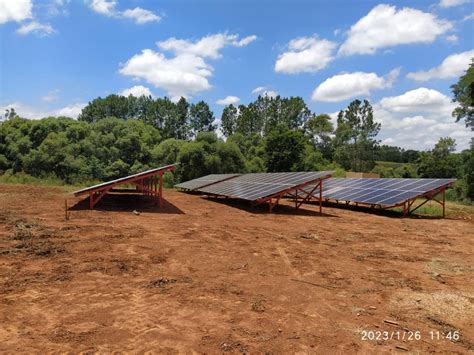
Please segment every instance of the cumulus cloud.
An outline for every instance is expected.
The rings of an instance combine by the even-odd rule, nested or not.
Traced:
[[[460,38],[456,35],[452,34],[453,35],[449,35],[445,37],[446,41],[447,41],[454,44],[457,43],[458,43],[459,39]]]
[[[288,44],[287,51],[279,55],[274,67],[274,70],[281,73],[294,74],[305,72],[316,72],[326,67],[334,58],[333,53],[336,47],[335,43],[324,39],[320,39],[315,36],[313,37],[301,37],[291,40]]]
[[[456,78],[462,75],[468,68],[472,58],[474,58],[474,49],[468,51],[452,54],[445,58],[439,66],[433,68],[426,71],[421,71],[408,73],[407,76],[409,78],[418,81],[427,81],[433,79],[445,79]]]
[[[24,104],[20,102],[14,102],[0,107],[0,112],[4,113],[6,109],[14,108],[17,114],[21,117],[31,119],[40,119],[45,117],[54,116],[64,116],[73,118],[77,118],[80,113],[87,103],[76,103],[66,106],[50,110],[32,107]]]
[[[403,94],[398,96],[386,97],[380,100],[380,104],[382,108],[395,112],[438,112],[442,114],[450,114],[456,105],[451,100],[449,97],[436,90],[422,87],[417,89],[408,91]]]
[[[264,96],[273,97],[274,97],[278,96],[278,92],[277,92],[273,90],[268,90],[268,88],[264,86],[259,86],[261,87],[258,87],[253,90],[252,89],[252,94],[256,94]]]
[[[157,22],[161,20],[161,17],[151,11],[138,7],[137,7],[133,9],[128,9],[122,12],[122,16],[125,18],[129,18],[134,20],[137,24],[143,24],[151,22]]]
[[[439,4],[440,7],[445,8],[453,7],[461,5],[469,2],[469,0],[441,0]]]
[[[346,40],[339,49],[339,54],[343,55],[366,54],[374,54],[378,49],[383,48],[406,44],[423,43],[431,43],[439,36],[453,28],[452,24],[448,21],[436,18],[436,15],[411,8],[403,8],[398,10],[395,6],[385,4],[381,4],[376,6],[366,15],[353,25],[348,32],[348,36]]]
[[[153,96],[153,95],[149,88],[146,87],[141,85],[137,85],[130,88],[124,90],[120,92],[120,95],[124,96],[128,96],[127,97],[131,95],[136,97],[145,96]]]
[[[30,34],[34,34],[38,36],[43,37],[51,35],[57,32],[55,30],[49,23],[44,24],[36,21],[33,21],[26,24],[24,24],[16,30],[16,34],[17,33],[24,36]]]
[[[0,24],[2,24],[11,21],[20,22],[24,20],[32,18],[32,0],[0,0]]]
[[[161,17],[153,12],[139,7],[136,7],[132,9],[127,9],[123,11],[117,10],[117,0],[86,0],[93,11],[99,14],[109,17],[121,18],[130,19],[134,20],[136,24],[143,24],[151,22],[157,22],[161,20]]]
[[[382,123],[382,129],[380,135],[383,144],[389,144],[401,146],[410,149],[431,149],[440,137],[448,136],[456,139],[458,150],[467,149],[469,145],[472,132],[461,123],[455,123],[451,113],[455,106],[451,101],[449,97],[433,89],[419,88],[419,89],[408,91],[398,96],[388,97],[381,99],[378,103],[374,104],[374,116],[376,120]]]
[[[156,87],[165,90],[172,99],[179,99],[181,96],[186,97],[211,88],[209,80],[213,73],[213,67],[206,62],[205,58],[216,59],[221,57],[220,50],[226,46],[241,46],[241,40],[238,39],[238,35],[216,34],[218,35],[210,35],[196,41],[184,40],[173,38],[156,43],[161,49],[173,52],[174,56],[167,56],[160,52],[149,49],[146,49],[130,58],[120,69],[121,74],[132,77],[136,79],[142,79]]]
[[[176,55],[185,54],[191,54],[206,58],[217,59],[221,57],[220,51],[226,46],[242,47],[251,43],[257,38],[255,35],[249,36],[239,40],[239,36],[234,34],[220,33],[206,36],[196,41],[194,41],[187,39],[178,39],[173,37],[163,41],[157,42],[157,46],[163,50],[174,52]]]
[[[116,9],[117,1],[115,0],[91,0],[89,3],[90,8],[97,13],[110,17],[115,16],[116,14]]]
[[[226,105],[235,104],[239,102],[240,100],[240,98],[236,96],[228,96],[222,99],[217,100],[216,103],[219,105]]]
[[[363,95],[368,96],[371,91],[391,87],[393,83],[399,75],[400,69],[396,68],[384,77],[379,76],[375,73],[359,72],[341,74],[330,77],[323,82],[313,91],[312,98],[313,101],[317,101],[336,102],[345,100],[354,97]]]

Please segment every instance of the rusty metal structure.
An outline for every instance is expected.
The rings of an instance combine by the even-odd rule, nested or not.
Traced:
[[[73,192],[74,196],[78,196],[89,195],[89,208],[93,209],[100,200],[113,188],[118,185],[129,184],[135,185],[138,192],[153,199],[156,205],[163,206],[163,177],[164,173],[175,170],[177,165],[176,163],[169,165],[149,170],[117,179],[92,186]]]

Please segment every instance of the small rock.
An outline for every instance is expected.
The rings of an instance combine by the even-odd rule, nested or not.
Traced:
[[[133,209],[133,213],[136,215],[140,215],[140,213],[138,211],[134,210]]]

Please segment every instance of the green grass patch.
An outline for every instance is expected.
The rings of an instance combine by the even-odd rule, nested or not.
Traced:
[[[413,163],[403,163],[384,161],[376,161],[376,166],[386,168],[392,168],[394,169],[399,168],[408,167],[416,169],[417,165]]]
[[[447,200],[445,208],[446,217],[451,218],[461,218],[472,219],[474,215],[474,206],[448,201]],[[442,206],[434,201],[429,201],[424,205],[417,209],[413,214],[416,215],[437,217],[438,216],[442,216]],[[424,201],[424,199],[418,199],[413,206],[414,208]],[[403,207],[397,207],[392,209],[399,212],[403,214]]]

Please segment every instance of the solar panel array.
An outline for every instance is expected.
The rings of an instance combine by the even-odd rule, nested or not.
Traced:
[[[241,174],[211,174],[202,177],[191,180],[175,185],[175,187],[182,189],[189,190],[195,190],[221,181],[230,179],[238,176]]]
[[[298,186],[306,183],[315,182],[320,179],[324,179],[330,177],[333,171],[324,171],[322,172],[295,172],[273,173],[254,173],[246,174],[224,181],[198,189],[198,191],[209,194],[224,196],[252,201],[267,197]]]
[[[328,199],[346,201],[385,206],[392,206],[400,204],[407,200],[412,199],[453,183],[456,179],[419,179],[397,178],[390,179],[388,178],[333,178],[326,180],[323,184],[323,198]],[[305,190],[312,189],[309,185]]]

